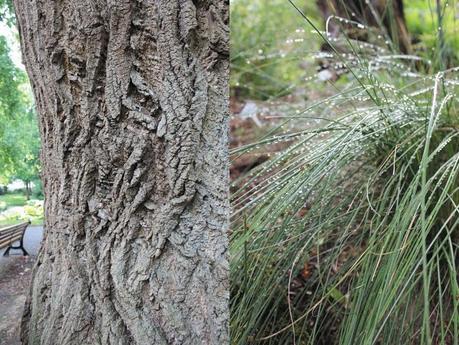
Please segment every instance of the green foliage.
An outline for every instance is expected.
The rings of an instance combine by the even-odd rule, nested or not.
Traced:
[[[0,36],[0,77],[1,75],[0,84],[0,113],[6,117],[11,116],[19,111],[21,106],[22,96],[20,92],[18,92],[19,86],[25,82],[26,78],[24,72],[17,68],[12,61],[9,55],[10,51],[6,39],[2,36]]]
[[[27,182],[38,179],[39,169],[39,148],[40,146],[38,128],[29,84],[24,71],[15,66],[10,57],[10,51],[7,41],[4,37],[0,36],[0,168],[0,184],[6,184],[12,179],[17,178]]]
[[[457,21],[457,11],[455,10],[459,3],[453,0],[446,1],[442,0],[438,2],[440,5],[439,12],[437,12],[437,0],[411,0],[405,2],[405,15],[410,34],[418,39],[419,43],[415,46],[416,54],[421,55],[427,58],[433,58],[434,65],[441,66],[440,58],[445,59],[445,65],[455,65],[459,60],[459,39]],[[439,13],[442,17],[439,23]]]
[[[5,210],[7,206],[6,202],[2,201],[0,201],[0,211],[1,211]]]
[[[306,28],[304,24],[294,13],[291,6],[284,0],[265,1],[261,0],[236,0],[231,3],[231,81],[232,90],[239,96],[264,99],[289,93],[295,85],[301,83],[306,71],[299,65],[308,57],[308,53],[316,50],[317,40],[313,39],[313,35],[308,32],[303,32]],[[312,14],[317,12],[314,2],[307,2],[305,9],[308,13]]]
[[[30,200],[24,207],[24,208],[26,215],[32,218],[43,218],[44,210],[43,206],[43,202],[38,200]]]
[[[9,50],[6,39],[0,35],[0,166],[3,168],[0,174],[3,178],[3,183],[7,179],[6,176],[12,172],[12,159],[13,155],[11,145],[6,140],[5,136],[8,131],[8,123],[12,120],[21,112],[23,99],[22,94],[18,91],[20,86],[25,80],[24,73],[17,68],[11,60],[9,54]]]
[[[8,25],[11,26],[15,24],[15,20],[14,9],[12,0],[0,0],[0,22],[4,22]]]
[[[9,122],[7,127],[8,129],[5,135],[5,141],[10,148],[10,160],[12,163],[11,174],[12,178],[19,179],[26,182],[30,182],[38,179],[38,175],[40,170],[39,155],[40,145],[38,129],[35,112],[31,109],[28,111],[18,115],[18,116]]]
[[[34,185],[33,191],[33,196],[34,198],[39,200],[43,200],[44,196],[43,192],[43,188],[42,183],[40,179],[38,179],[33,181]]]

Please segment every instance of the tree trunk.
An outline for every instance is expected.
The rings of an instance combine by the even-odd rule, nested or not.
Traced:
[[[14,0],[25,63],[34,90],[42,140],[42,160],[45,201],[45,235],[34,270],[30,296],[26,304],[22,327],[23,344],[156,344],[228,344],[228,287],[227,238],[229,207],[228,198],[228,26],[228,1],[156,0]]]
[[[404,12],[403,0],[370,0],[366,1],[362,0],[316,0],[321,13],[325,21],[326,19],[333,15],[343,18],[350,19],[383,30],[391,39],[396,48],[405,53],[411,52],[411,39],[407,27]],[[329,31],[332,37],[336,37],[342,29],[342,24],[336,20],[330,22]],[[347,32],[351,37],[356,34],[360,35],[365,33],[361,30],[356,33]]]
[[[30,200],[30,182],[28,181],[24,181],[25,191],[24,189],[26,198],[27,201]]]

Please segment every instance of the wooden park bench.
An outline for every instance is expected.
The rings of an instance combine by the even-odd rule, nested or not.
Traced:
[[[24,234],[30,222],[25,222],[16,225],[0,228],[0,249],[7,248],[3,255],[8,257],[10,249],[21,249],[25,256],[29,255],[25,249],[23,245]],[[18,242],[20,244],[15,246],[13,244]]]

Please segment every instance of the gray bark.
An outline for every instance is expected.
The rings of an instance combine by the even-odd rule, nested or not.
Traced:
[[[158,344],[228,344],[228,292],[227,233],[229,208],[228,199],[228,152],[228,1],[182,0],[14,0],[25,63],[34,91],[42,140],[43,181],[45,197],[45,236],[33,274],[30,296],[26,304],[22,327],[23,344]]]

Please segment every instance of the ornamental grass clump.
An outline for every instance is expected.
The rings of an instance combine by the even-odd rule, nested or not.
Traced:
[[[232,293],[231,302],[231,328],[233,344],[338,344],[342,345],[399,344],[459,344],[459,286],[457,266],[459,262],[459,113],[457,92],[459,81],[457,68],[430,74],[416,70],[416,56],[402,56],[387,49],[374,55],[360,55],[358,42],[343,38],[349,46],[352,63],[335,53],[336,62],[348,69],[347,80],[340,83],[336,94],[317,101],[299,113],[287,114],[269,136],[256,143],[233,150],[236,156],[283,142],[288,144],[241,180],[233,197],[234,212],[231,251]]]

